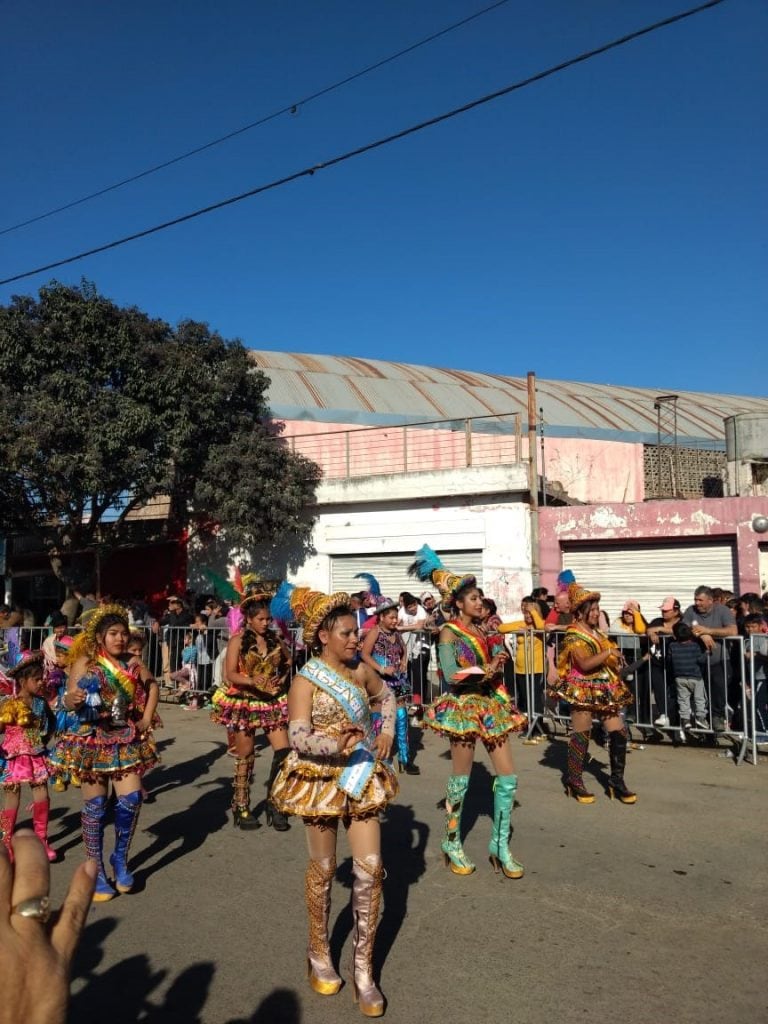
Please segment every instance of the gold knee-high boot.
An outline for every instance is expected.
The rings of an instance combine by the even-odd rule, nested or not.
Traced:
[[[353,880],[352,901],[354,924],[354,987],[356,1000],[363,1015],[370,1017],[378,1017],[384,1014],[384,997],[373,980],[373,947],[379,918],[384,872],[380,857],[370,856],[363,860],[353,859]]]
[[[313,990],[322,995],[335,995],[339,990],[343,981],[334,969],[330,953],[328,931],[331,888],[336,869],[336,861],[332,858],[320,860],[309,860],[305,876],[305,895],[309,924],[309,937],[307,953],[309,983]]]

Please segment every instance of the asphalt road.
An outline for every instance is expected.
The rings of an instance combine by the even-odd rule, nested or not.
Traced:
[[[438,806],[449,769],[444,741],[435,735],[419,733],[421,777],[401,776],[401,794],[384,821],[385,906],[376,944],[391,1024],[524,1021],[528,1024],[601,1020],[613,1024],[760,1022],[767,1019],[766,767],[736,766],[713,751],[650,746],[629,756],[627,780],[640,796],[634,808],[608,801],[595,782],[596,804],[583,807],[565,798],[559,782],[565,751],[564,741],[514,748],[520,780],[512,850],[527,868],[524,879],[511,882],[493,874],[485,850],[490,830],[491,778],[485,753],[478,753],[465,812],[466,848],[479,867],[471,877],[455,877],[443,868],[439,848],[443,815]],[[289,833],[234,831],[228,811],[232,760],[225,755],[224,734],[203,713],[162,706],[165,729],[158,733],[164,762],[147,778],[154,799],[144,807],[132,850],[137,892],[93,906],[76,967],[70,1020],[79,1024],[196,1024],[314,1024],[361,1019],[348,984],[332,999],[311,992],[304,975],[306,931],[303,892],[305,849],[302,824],[294,820]],[[65,856],[53,869],[53,896],[59,900],[82,851],[79,832],[79,793],[53,794],[52,842]],[[341,836],[332,913],[332,942],[346,975],[350,955],[349,850]],[[262,799],[271,757],[266,753],[257,760],[254,799]],[[598,773],[608,757],[593,746]]]

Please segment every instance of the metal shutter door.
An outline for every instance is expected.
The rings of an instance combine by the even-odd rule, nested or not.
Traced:
[[[429,584],[425,584],[408,576],[407,570],[413,559],[413,551],[409,553],[339,555],[331,556],[331,586],[333,591],[345,591],[351,593],[366,589],[365,580],[353,579],[357,572],[368,572],[376,577],[385,596],[397,599],[400,592],[408,591],[418,596],[423,590],[430,590],[438,597],[437,588]],[[452,551],[445,554],[444,560],[448,569],[462,575],[468,573],[474,574],[482,587],[482,551]]]
[[[572,570],[579,583],[601,591],[601,604],[613,622],[619,615],[625,601],[633,597],[638,601],[647,621],[660,615],[658,609],[664,597],[671,594],[679,600],[683,610],[692,603],[694,590],[701,585],[733,590],[737,579],[735,546],[733,541],[710,542],[650,543],[624,544],[563,545],[562,560],[563,568]]]

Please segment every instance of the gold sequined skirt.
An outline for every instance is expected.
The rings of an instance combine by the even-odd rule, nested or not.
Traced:
[[[359,799],[354,799],[340,789],[336,783],[346,766],[346,758],[312,758],[292,751],[282,764],[271,790],[271,799],[276,808],[285,814],[311,819],[366,818],[385,808],[398,793],[398,784],[392,766],[377,760],[374,770]]]

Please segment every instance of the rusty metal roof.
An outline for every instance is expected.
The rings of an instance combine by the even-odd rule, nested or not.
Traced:
[[[275,416],[284,419],[373,425],[498,414],[527,412],[526,378],[390,362],[362,358],[251,350],[251,359],[269,378],[268,401]],[[670,390],[662,385],[657,389],[541,379],[537,377],[537,406],[541,406],[548,434],[649,442],[656,439],[657,423],[654,399]],[[768,398],[692,392],[677,392],[678,437],[681,442],[724,448],[724,417],[744,412],[768,413]]]

